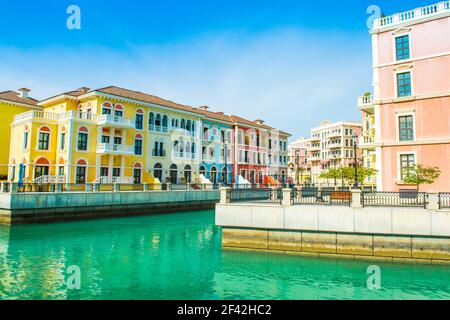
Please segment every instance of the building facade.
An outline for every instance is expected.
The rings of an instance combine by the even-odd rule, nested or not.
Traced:
[[[0,123],[0,150],[3,150],[0,153],[0,180],[6,180],[9,172],[9,154],[11,139],[11,125],[16,115],[32,110],[38,110],[42,109],[37,104],[38,101],[28,96],[30,91],[28,88],[22,88],[17,90],[20,92],[8,91],[0,92],[0,109],[2,113],[2,120]]]
[[[319,177],[321,173],[332,168],[336,168],[355,166],[355,158],[359,166],[361,163],[361,151],[357,145],[355,154],[355,136],[357,137],[356,144],[359,142],[362,131],[362,124],[354,122],[337,122],[323,121],[320,126],[312,129],[310,138],[308,151],[309,155],[308,160],[311,170],[311,182],[322,182]]]
[[[363,142],[365,161],[370,161],[378,169],[377,184],[379,190],[388,191],[413,188],[403,182],[404,174],[414,165],[435,166],[440,168],[442,173],[439,179],[432,185],[422,186],[423,191],[446,191],[450,190],[450,98],[450,2],[444,1],[433,5],[404,12],[376,20],[371,31],[373,50],[373,93],[359,97],[359,107],[363,114],[364,127]]]
[[[93,183],[108,184],[118,183],[129,184],[145,183],[156,185],[169,182],[173,184],[188,183],[194,184],[205,183],[235,183],[234,175],[241,164],[235,161],[237,146],[235,136],[241,123],[247,123],[246,129],[262,130],[267,140],[268,134],[273,134],[276,130],[266,125],[217,112],[211,112],[205,107],[196,108],[180,104],[144,93],[113,86],[94,90],[83,88],[57,95],[39,102],[36,109],[15,115],[11,125],[11,143],[9,159],[9,180],[39,183],[60,182],[75,184]],[[253,163],[257,159],[252,154],[252,167],[245,174],[245,178],[252,178],[252,168],[258,168],[258,174],[263,175],[257,181],[264,180],[269,173],[266,158],[269,155],[265,154],[260,163]],[[287,171],[278,168],[273,174],[283,176]],[[288,133],[283,135],[287,141]]]
[[[290,183],[300,184],[301,183],[306,183],[310,182],[311,178],[310,173],[310,166],[308,163],[308,159],[310,155],[308,151],[310,147],[310,140],[302,137],[292,143],[288,147],[288,161],[289,175]]]

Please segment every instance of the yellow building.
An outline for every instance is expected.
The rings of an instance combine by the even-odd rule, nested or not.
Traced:
[[[119,183],[123,184],[144,183],[159,185],[160,182],[182,183],[195,181],[198,176],[199,160],[201,156],[201,119],[205,117],[195,108],[179,104],[147,94],[122,88],[112,86],[95,90],[84,88],[54,96],[39,102],[40,110],[34,110],[16,115],[12,123],[10,157],[9,162],[11,169],[9,175],[10,180],[17,181],[21,178],[26,182],[58,182],[82,184],[96,182],[103,184]]]
[[[19,93],[12,91],[8,91],[0,92],[0,108],[1,112],[0,131],[0,180],[6,180],[9,172],[8,168],[11,132],[11,128],[10,124],[14,121],[14,116],[31,110],[39,110],[40,108],[37,104],[37,100],[31,98],[27,95],[31,90],[24,88],[20,88]]]
[[[373,113],[367,112],[367,110],[363,110],[363,132],[360,143],[360,147],[362,150],[363,161],[363,165],[367,168],[371,168],[376,169],[376,163],[377,159],[376,154],[376,149],[374,144],[375,138],[375,118]],[[366,185],[376,185],[377,175],[375,175],[366,179]]]

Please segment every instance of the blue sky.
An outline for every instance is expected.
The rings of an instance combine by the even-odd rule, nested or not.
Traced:
[[[370,5],[378,5],[386,15],[433,3],[438,1],[395,0],[373,1],[359,0],[346,1],[240,0],[147,0],[54,0],[26,1],[0,0],[0,91],[26,86],[33,90],[32,95],[39,99],[83,86],[94,88],[110,85],[116,85],[147,92],[193,106],[208,105],[214,110],[240,115],[251,119],[262,118],[272,125],[291,132],[294,138],[309,134],[309,129],[324,120],[361,120],[356,105],[356,97],[371,89],[371,45],[366,24],[369,15],[366,11]],[[81,8],[81,30],[70,30],[66,27],[67,7],[74,4]]]

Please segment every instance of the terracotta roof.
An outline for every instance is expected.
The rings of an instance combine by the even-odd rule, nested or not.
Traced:
[[[5,92],[0,92],[0,99],[18,103],[23,104],[29,105],[34,107],[38,107],[37,106],[38,101],[34,99],[29,97],[25,98],[20,97],[19,93],[12,91],[3,91]]]
[[[186,105],[179,104],[172,101],[148,94],[140,92],[114,86],[109,86],[111,87],[107,87],[95,90],[94,91],[118,96],[122,97],[141,101],[154,104],[165,106],[184,111],[198,113],[196,108],[191,107]]]
[[[77,90],[64,93],[64,94],[77,97],[90,92],[98,92],[117,96],[121,97],[145,102],[155,104],[172,108],[187,112],[203,115],[204,117],[230,123],[234,123],[266,129],[275,130],[274,128],[264,124],[258,124],[257,122],[249,120],[233,115],[229,116],[221,112],[216,112],[210,111],[205,107],[197,107],[197,108],[181,104],[149,94],[115,86],[108,86],[100,89],[92,90],[84,87]],[[290,135],[290,134],[279,130],[280,134]]]

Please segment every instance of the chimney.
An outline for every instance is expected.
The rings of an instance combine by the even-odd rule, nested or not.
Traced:
[[[86,93],[90,91],[90,88],[86,87],[82,87],[77,90],[84,93]]]
[[[17,90],[19,91],[19,97],[24,98],[28,98],[28,93],[32,90],[25,88],[21,88]]]
[[[210,106],[202,106],[198,107],[200,110],[208,111],[209,107]]]
[[[264,120],[258,119],[254,121],[256,122],[256,123],[260,125],[264,124]]]

